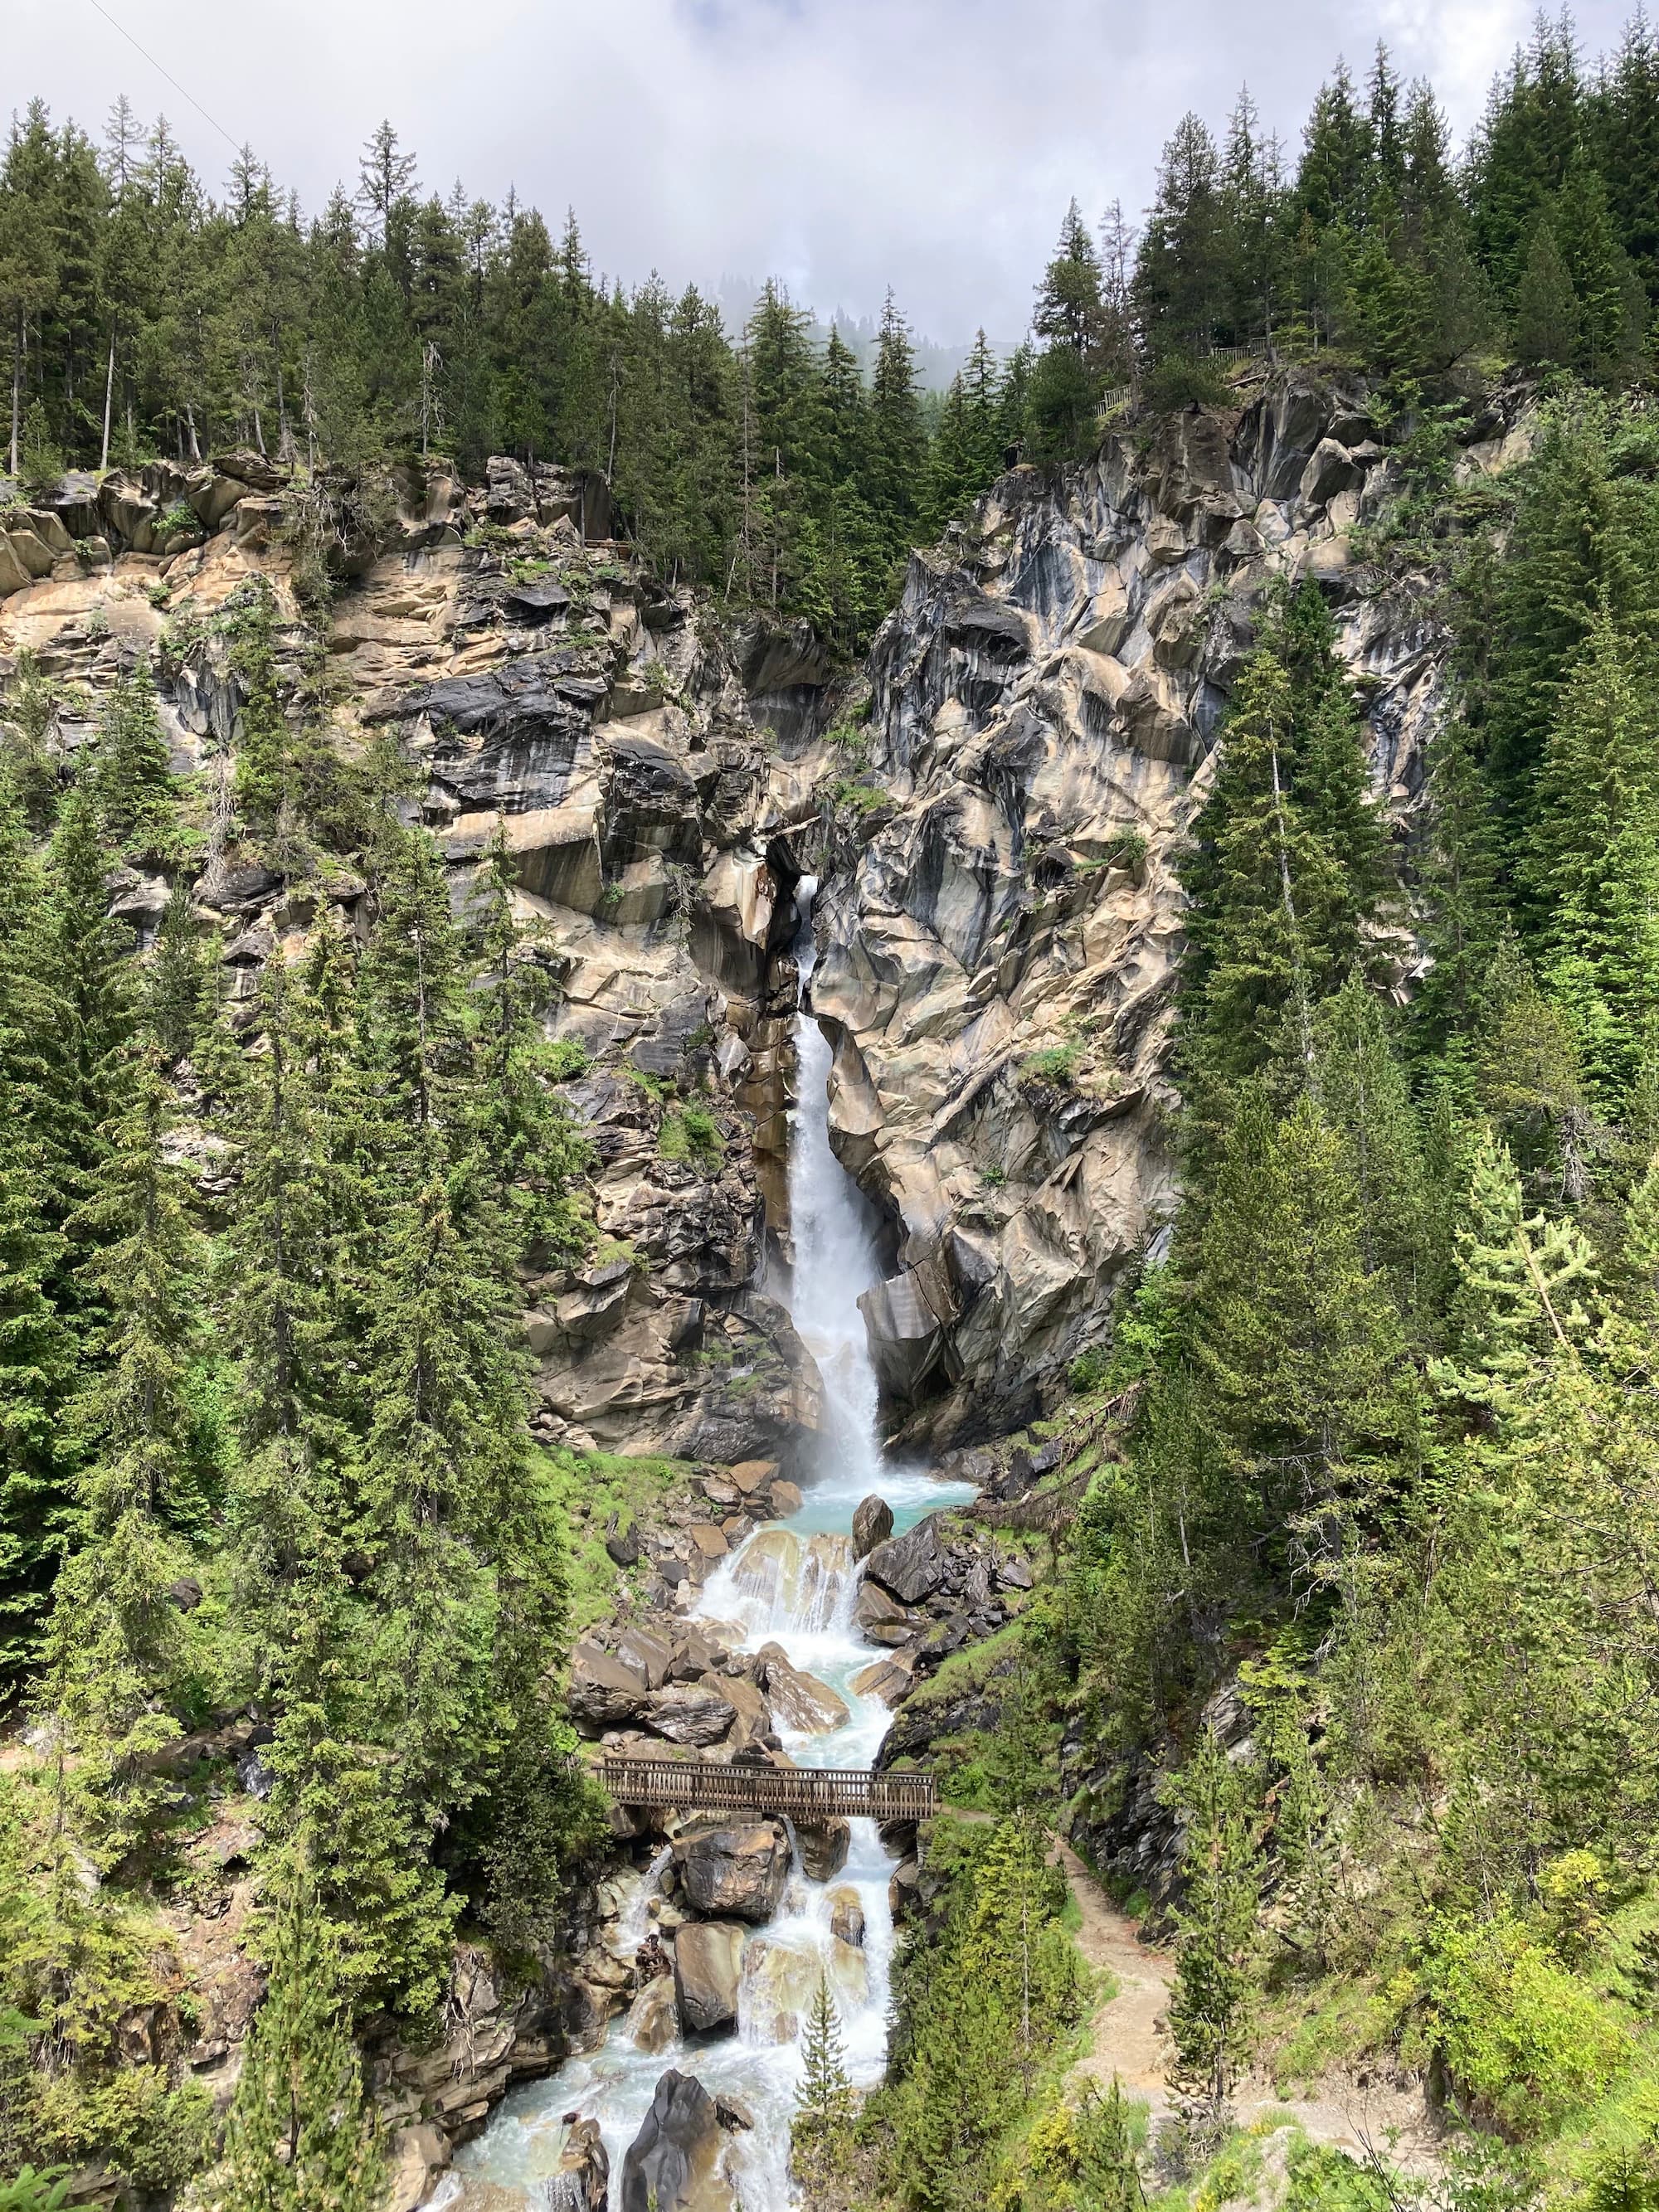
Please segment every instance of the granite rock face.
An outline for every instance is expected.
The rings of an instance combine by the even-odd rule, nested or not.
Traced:
[[[1241,383],[1239,404],[1109,435],[1095,463],[1057,474],[1023,467],[1005,477],[939,551],[913,557],[902,603],[875,641],[860,779],[881,803],[841,812],[817,909],[813,1009],[834,1042],[830,1132],[836,1153],[891,1223],[894,1263],[863,1305],[886,1399],[915,1440],[938,1447],[1018,1427],[1055,1397],[1069,1361],[1105,1332],[1116,1278],[1158,1237],[1174,1209],[1175,1174],[1166,1134],[1170,988],[1182,933],[1175,859],[1209,783],[1214,736],[1276,580],[1313,579],[1334,608],[1341,656],[1360,689],[1376,793],[1398,820],[1420,791],[1424,746],[1442,708],[1447,646],[1427,580],[1390,581],[1360,567],[1350,536],[1399,488],[1398,465],[1375,438],[1364,391],[1298,369]],[[1524,449],[1525,434],[1490,413],[1462,462],[1465,473],[1497,470]]]

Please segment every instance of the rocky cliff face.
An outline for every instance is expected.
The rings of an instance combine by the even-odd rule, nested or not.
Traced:
[[[1068,1361],[1103,1334],[1115,1279],[1170,1218],[1176,1180],[1167,1130],[1170,992],[1182,929],[1174,860],[1205,787],[1214,734],[1276,578],[1315,579],[1335,606],[1341,651],[1363,701],[1378,794],[1403,822],[1420,787],[1424,744],[1442,707],[1446,646],[1426,578],[1389,578],[1355,557],[1354,526],[1373,522],[1401,486],[1400,464],[1376,440],[1362,392],[1297,371],[1240,390],[1240,404],[1109,436],[1097,463],[1060,477],[1016,469],[936,555],[919,556],[872,656],[868,724],[851,732],[812,997],[835,1044],[831,1141],[892,1224],[893,1268],[866,1308],[884,1388],[914,1436],[939,1443],[1013,1427],[1052,1400]],[[1462,464],[1467,471],[1496,469],[1516,450],[1517,435],[1490,409]]]
[[[277,595],[284,704],[324,699],[331,741],[349,757],[389,732],[416,771],[411,807],[438,835],[459,905],[499,818],[519,868],[520,917],[556,985],[551,1036],[572,1047],[566,1098],[592,1145],[593,1250],[586,1264],[530,1283],[527,1318],[546,1440],[717,1460],[793,1456],[817,1418],[817,1378],[772,1288],[787,1237],[785,1151],[794,996],[793,883],[820,836],[814,747],[830,672],[811,636],[717,628],[688,594],[663,592],[612,541],[602,482],[499,459],[472,490],[438,471],[402,472],[368,496],[301,491],[258,454],[228,454],[204,466],[67,480],[46,505],[0,511],[0,678],[27,652],[63,688],[56,739],[71,751],[93,740],[100,700],[123,665],[150,657],[177,772],[190,778],[204,856],[192,885],[199,927],[216,942],[232,1009],[252,1006],[264,963],[298,946],[322,900],[355,918],[366,884],[346,861],[283,871],[234,840],[230,799],[242,694],[225,605],[255,575]],[[149,942],[167,900],[167,882],[124,869],[111,884],[113,908]],[[326,617],[302,620],[303,586],[325,562],[339,586]],[[204,1179],[226,1170],[206,1134],[198,1146]]]

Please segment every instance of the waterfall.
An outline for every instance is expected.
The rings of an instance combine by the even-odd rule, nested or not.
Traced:
[[[854,1613],[857,1584],[848,1532],[859,1499],[878,1489],[893,1508],[897,1528],[972,1492],[884,1462],[878,1438],[878,1392],[857,1297],[879,1279],[875,1214],[830,1151],[828,1121],[829,1046],[810,1012],[814,881],[803,879],[797,901],[801,1003],[796,1025],[799,1105],[793,1117],[789,1188],[795,1250],[791,1316],[823,1374],[826,1418],[800,1510],[787,1522],[757,1529],[707,1583],[693,1614],[741,1632],[744,1650],[777,1642],[793,1663],[835,1689],[849,1711],[845,1725],[818,1734],[779,1730],[796,1763],[855,1766],[872,1762],[891,1717],[880,1699],[855,1692],[852,1680],[878,1653],[860,1637]],[[828,1885],[808,1879],[798,1862],[777,1915],[745,1939],[737,2033],[646,2053],[635,2047],[618,2014],[602,2047],[510,2095],[476,2142],[465,2147],[432,2204],[461,2212],[488,2201],[475,2184],[520,2192],[526,2207],[544,2201],[538,2185],[556,2164],[566,2112],[598,2118],[611,2161],[611,2206],[619,2206],[623,2160],[668,2066],[695,2073],[710,2093],[738,2096],[755,2115],[755,2129],[732,2137],[729,2154],[744,2212],[789,2212],[789,2129],[800,2071],[799,2019],[823,1975],[836,2002],[849,2075],[862,2087],[879,2082],[884,2068],[892,1924],[888,1887],[893,1862],[871,1820],[854,1820],[848,1862]],[[628,1931],[644,1927],[665,1855],[659,1853],[627,1908]],[[830,1922],[853,1893],[865,1926],[861,1949],[838,1939]]]
[[[801,994],[794,1027],[798,1104],[793,1124],[788,1186],[796,1266],[790,1303],[794,1326],[819,1364],[826,1395],[825,1469],[862,1494],[873,1487],[881,1467],[877,1430],[878,1387],[859,1297],[880,1282],[874,1211],[834,1156],[829,1135],[828,1088],[831,1066],[831,1048],[811,1012],[811,986],[817,955],[811,921],[817,879],[807,876],[798,885],[796,953]]]

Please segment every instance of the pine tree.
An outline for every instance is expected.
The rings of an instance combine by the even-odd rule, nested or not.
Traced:
[[[1373,1478],[1410,1425],[1395,1385],[1401,1346],[1400,1321],[1378,1277],[1365,1267],[1363,1216],[1343,1145],[1309,1097],[1280,1122],[1256,1087],[1243,1093],[1212,1182],[1191,1261],[1194,1352],[1232,1438],[1239,1469],[1260,1498],[1262,1528],[1285,1530],[1305,1560],[1331,1560],[1340,1550],[1344,1521],[1365,1507]]]
[[[1235,691],[1212,790],[1195,821],[1181,878],[1193,904],[1180,989],[1179,1056],[1191,1115],[1191,1141],[1200,1147],[1214,1139],[1233,1086],[1267,1070],[1291,1081],[1311,1066],[1313,1007],[1350,969],[1360,952],[1360,922],[1375,904],[1375,885],[1365,881],[1377,842],[1358,789],[1358,753],[1345,709],[1315,690],[1314,781],[1304,792],[1300,781],[1297,684],[1282,659],[1265,648],[1252,657]]]
[[[1522,872],[1534,901],[1545,984],[1574,1036],[1590,1099],[1611,1115],[1619,1113],[1640,1070],[1646,1040],[1659,1016],[1659,680],[1650,644],[1620,633],[1604,609],[1594,623],[1582,658],[1567,682],[1537,779],[1534,824]]]
[[[77,1374],[73,1341],[46,1291],[63,1251],[63,1240],[46,1227],[40,1175],[27,1112],[9,1085],[0,1082],[0,1680],[10,1686],[30,1668],[39,1653],[41,1622],[69,1530],[70,1507],[64,1465],[69,1455],[58,1433],[59,1418]]]
[[[1251,2047],[1254,2006],[1258,1988],[1256,1918],[1259,1886],[1255,1847],[1241,1782],[1212,1734],[1206,1729],[1181,1772],[1176,1790],[1184,1823],[1182,1863],[1186,1890],[1176,1912],[1176,1969],[1168,2016],[1176,2055],[1171,2080],[1200,2136],[1211,2140],[1225,2127],[1233,2082]]]
[[[1353,976],[1320,1008],[1316,1024],[1317,1093],[1322,1111],[1342,1141],[1346,1169],[1358,1203],[1360,1261],[1366,1275],[1381,1277],[1408,1329],[1426,1322],[1430,1283],[1430,1211],[1422,1142],[1404,1073],[1395,1056],[1378,1000]]]
[[[908,551],[921,495],[927,443],[915,378],[914,347],[908,330],[890,291],[884,304],[868,406],[866,462],[863,483],[865,496],[881,525],[891,553],[896,556]]]
[[[191,1424],[187,1365],[196,1331],[197,1241],[185,1212],[180,1176],[167,1160],[164,1144],[174,1109],[162,1072],[153,1055],[129,1070],[129,1102],[110,1130],[110,1158],[72,1229],[83,1227],[96,1242],[93,1281],[111,1316],[106,1372],[90,1387],[80,1417],[94,1442],[91,1461],[81,1476],[76,1548],[59,1576],[46,1649],[51,1706],[77,1755],[76,1787],[88,1823],[113,1856],[148,1836],[168,1788],[154,1770],[154,1756],[181,1732],[174,1705],[179,1689],[183,1630],[168,1588],[184,1571],[184,1557],[168,1524],[168,1508],[179,1482]]]
[[[1559,250],[1553,226],[1547,215],[1540,215],[1533,229],[1516,296],[1514,343],[1520,359],[1539,367],[1569,368],[1577,361],[1580,353],[1581,324],[1579,304],[1568,266]]]
[[[385,2185],[384,2166],[372,2109],[368,2105],[336,1954],[315,1883],[301,1850],[288,1852],[275,1871],[275,1903],[270,1909],[266,1994],[249,2030],[244,2063],[229,2119],[219,2185],[223,2212],[374,2212]]]
[[[1190,114],[1184,118],[1162,154],[1154,204],[1142,235],[1133,286],[1134,305],[1149,349],[1156,356],[1206,353],[1212,346],[1225,308],[1231,278],[1225,264],[1226,234],[1219,179],[1219,157],[1212,137],[1199,118]]]
[[[166,1060],[173,1065],[193,1054],[212,1013],[212,981],[204,967],[189,884],[182,875],[173,879],[156,939],[144,1003],[147,1022]]]
[[[850,2114],[851,2085],[846,2070],[838,2014],[826,1975],[822,1974],[801,2033],[801,2075],[796,2094],[795,2137],[818,2143],[842,2126]]]
[[[1475,1404],[1490,1403],[1523,1377],[1533,1358],[1551,1345],[1583,1343],[1590,1331],[1596,1307],[1597,1274],[1589,1249],[1571,1223],[1525,1214],[1519,1176],[1507,1148],[1487,1130],[1477,1136],[1462,1220],[1455,1233],[1456,1285],[1449,1308],[1449,1357],[1430,1369],[1441,1389]]]
[[[100,823],[106,837],[115,845],[139,851],[153,849],[155,841],[165,836],[173,810],[173,786],[167,744],[157,715],[154,682],[147,662],[123,672],[107,696],[100,725],[93,785]]]

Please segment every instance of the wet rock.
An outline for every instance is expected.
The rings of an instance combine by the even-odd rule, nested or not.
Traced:
[[[724,2093],[716,2097],[717,2116],[720,2125],[728,2130],[741,2131],[751,2131],[757,2124],[751,2109],[744,2100],[728,2093]]]
[[[865,1942],[866,1921],[861,1899],[856,1888],[849,1884],[839,1886],[830,1893],[832,1934],[838,1941],[860,1949]]]
[[[891,1709],[905,1696],[915,1683],[914,1661],[906,1655],[872,1662],[851,1679],[851,1687],[860,1696],[877,1695]]]
[[[906,1609],[878,1583],[866,1577],[860,1584],[854,1607],[854,1619],[860,1631],[867,1637],[874,1637],[877,1631],[895,1628],[908,1633],[908,1620]]]
[[[771,1510],[776,1516],[784,1517],[797,1512],[802,1505],[802,1492],[793,1482],[780,1480],[775,1481],[770,1487],[769,1497]]]
[[[738,1922],[713,1920],[684,1923],[676,1933],[674,1943],[674,1986],[680,2020],[687,2033],[708,2032],[728,2025],[737,2019],[742,1955],[746,1931]]]
[[[908,1856],[897,1865],[890,1879],[889,1890],[890,1908],[896,1921],[903,1918],[920,1892],[921,1873],[917,1860]]]
[[[869,2001],[869,1970],[861,1943],[856,1945],[833,1936],[826,1964],[827,1976],[833,1991],[851,2008],[860,2008]]]
[[[676,1842],[675,1858],[688,1903],[698,1911],[713,1915],[732,1915],[755,1924],[771,1919],[781,1904],[790,1871],[791,1857],[787,1835],[780,1822],[763,1822],[722,1828]]]
[[[738,2196],[723,2170],[724,2139],[715,2104],[698,2081],[672,2068],[661,2077],[645,2122],[624,2157],[621,2188],[621,2212],[736,2212]]]
[[[442,2131],[428,2122],[396,2129],[387,2139],[387,2176],[380,2212],[413,2212],[424,2203],[441,2173],[448,2168],[451,2161],[451,2144]]]
[[[757,1671],[765,1687],[777,1726],[803,1733],[824,1734],[847,1724],[851,1711],[836,1691],[811,1674],[794,1668],[780,1645],[768,1642],[757,1656]]]
[[[934,1516],[929,1516],[903,1536],[891,1539],[874,1548],[866,1561],[866,1579],[872,1579],[907,1605],[917,1603],[936,1593],[945,1580],[945,1563]]]
[[[732,1705],[719,1689],[699,1683],[669,1684],[642,1702],[642,1718],[652,1731],[674,1742],[693,1747],[706,1748],[723,1741],[732,1725]]]
[[[763,2041],[783,2043],[796,2040],[824,1971],[817,1954],[774,1940],[758,1936],[751,1941],[744,1954],[740,2008],[745,2034]]]
[[[544,2185],[546,2212],[606,2212],[609,2198],[610,2161],[595,2118],[577,2119],[567,2135],[557,2167]]]
[[[797,1826],[796,1834],[803,1869],[811,1880],[828,1883],[845,1866],[850,1850],[851,1832],[847,1820],[836,1818],[821,1825]]]
[[[636,2048],[652,2054],[660,2053],[673,2041],[678,2032],[676,1985],[671,1975],[660,1975],[648,1981],[632,2003],[624,2025],[625,2033]]]
[[[862,1500],[855,1510],[852,1529],[854,1559],[862,1559],[877,1546],[890,1537],[895,1524],[891,1507],[878,1495],[872,1494]]]

